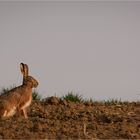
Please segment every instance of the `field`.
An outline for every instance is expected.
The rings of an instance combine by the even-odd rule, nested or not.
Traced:
[[[46,139],[67,139],[71,140],[76,139],[96,139],[94,138],[103,139],[140,139],[140,102],[117,102],[113,101],[105,102],[81,102],[77,103],[66,100],[62,100],[56,97],[50,97],[42,101],[38,100],[34,100],[28,110],[28,119],[24,119],[23,114],[17,114],[9,119],[0,120],[0,139]]]

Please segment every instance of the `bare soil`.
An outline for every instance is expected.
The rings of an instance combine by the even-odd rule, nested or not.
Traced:
[[[140,102],[124,102],[117,104],[112,104],[96,103],[98,102],[92,103],[75,103],[68,101],[63,101],[58,98],[54,97],[50,97],[49,99],[42,101],[33,101],[28,111],[28,119],[24,119],[24,117],[18,114],[8,119],[0,120],[0,139],[58,139],[92,139],[96,138],[101,139],[140,139]]]

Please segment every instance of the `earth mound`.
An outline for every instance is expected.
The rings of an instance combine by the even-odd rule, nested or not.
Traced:
[[[17,114],[9,119],[0,120],[0,139],[92,139],[96,138],[103,139],[140,139],[140,102],[124,102],[113,104],[108,104],[96,102],[90,103],[75,103],[57,98],[58,97],[51,97],[40,101],[33,101],[31,105],[28,110],[28,119],[24,119],[23,115]]]

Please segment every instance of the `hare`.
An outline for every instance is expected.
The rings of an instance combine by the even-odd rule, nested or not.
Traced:
[[[32,88],[36,88],[38,85],[38,81],[32,77],[28,75],[29,73],[28,65],[23,63],[20,63],[20,69],[23,76],[23,81],[22,85],[19,86],[12,89],[6,93],[4,94],[0,97],[0,117],[3,118],[9,117],[14,115],[17,111],[22,111],[25,118],[28,118],[26,110],[30,105],[32,100]]]

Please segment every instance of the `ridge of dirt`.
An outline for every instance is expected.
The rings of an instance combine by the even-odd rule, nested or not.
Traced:
[[[56,97],[52,97],[48,99],[43,101],[33,101],[28,111],[28,119],[24,119],[24,117],[18,114],[8,119],[0,120],[0,139],[58,139],[96,139],[94,138],[103,139],[140,139],[140,102],[126,103],[116,104],[110,105],[112,104],[92,103],[94,104],[75,103],[68,101],[63,101]]]

